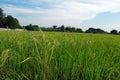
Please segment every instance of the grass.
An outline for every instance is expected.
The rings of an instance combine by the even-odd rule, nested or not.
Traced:
[[[67,33],[41,32],[29,32],[25,31],[21,32],[11,31],[0,31],[0,80],[119,80],[120,78],[120,36],[116,35],[95,34],[87,34],[71,33]]]

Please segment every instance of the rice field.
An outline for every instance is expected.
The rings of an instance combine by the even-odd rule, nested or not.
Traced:
[[[64,33],[56,32],[58,33],[52,32],[44,32],[40,31],[36,32],[18,31],[0,31],[0,80],[120,80],[120,36],[118,35],[98,34],[87,34],[81,33],[83,34],[77,33]]]

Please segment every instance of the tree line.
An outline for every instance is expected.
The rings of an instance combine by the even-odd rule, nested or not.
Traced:
[[[21,28],[21,27],[18,20],[17,19],[17,18],[12,17],[14,16],[9,15],[5,15],[3,12],[2,8],[0,8],[0,28],[8,28],[12,29]]]
[[[66,26],[62,25],[59,27],[57,25],[53,25],[53,27],[39,27],[38,25],[34,25],[30,24],[26,26],[23,26],[23,28],[29,31],[39,31],[39,30],[53,32],[72,32],[85,33],[96,33],[105,34],[109,34],[109,33],[99,28],[89,28],[88,30],[84,31],[80,28],[73,27],[69,26],[65,27]],[[120,31],[118,31],[114,29],[110,31],[110,34],[120,34]]]
[[[44,31],[48,31],[53,32],[51,31],[58,32],[71,32],[86,33],[96,33],[107,34],[109,33],[99,28],[89,28],[88,30],[84,31],[80,28],[73,27],[69,26],[65,27],[64,25],[59,26],[55,25],[52,27],[39,27],[38,25],[34,25],[30,24],[25,26],[21,26],[19,23],[18,19],[13,17],[14,16],[9,15],[5,15],[5,12],[4,14],[2,8],[0,8],[0,28],[4,28],[15,29],[19,29],[17,28],[21,29],[25,29],[29,31],[29,30],[32,31],[37,31],[41,30]],[[120,31],[115,30],[111,30],[110,33],[113,34],[120,34]]]
[[[84,31],[82,29],[73,27],[66,27],[63,25],[62,25],[59,27],[57,27],[57,25],[52,26],[54,27],[39,27],[38,25],[34,25],[30,24],[26,26],[22,26],[25,28],[23,29],[35,31],[33,30],[37,31],[36,30],[38,31],[39,30],[45,31],[49,31],[60,32],[78,32],[82,33]]]

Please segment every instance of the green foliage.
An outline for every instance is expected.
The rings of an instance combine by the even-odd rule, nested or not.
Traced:
[[[62,33],[48,32],[44,33],[39,31],[40,32],[31,32],[23,31],[25,32],[7,31],[0,31],[1,36],[0,37],[0,80],[119,80],[120,78],[120,37],[117,35],[105,35],[95,34],[97,35],[91,34],[66,33],[60,32]]]
[[[0,8],[0,20],[3,19],[4,15],[2,8]]]
[[[65,27],[63,24],[61,27],[57,27],[55,24],[53,27],[41,27],[39,28],[43,31],[49,31],[53,32],[51,31],[58,32],[77,32],[82,33],[83,32],[82,29],[78,28],[77,29],[74,27]]]
[[[77,32],[83,33],[83,30],[79,28],[77,28],[76,31]]]
[[[6,21],[4,21],[5,27],[7,27],[11,29],[19,28],[20,26],[20,25],[17,19],[9,15],[7,17],[6,16],[4,20]]]
[[[61,27],[61,31],[64,32],[65,30],[65,28],[63,24]]]
[[[0,8],[0,27],[3,27],[3,25],[2,21],[4,17],[4,14],[2,8]]]
[[[3,11],[0,7],[0,28],[8,28],[12,29],[21,28],[18,20],[10,15],[6,16],[5,17]]]
[[[106,32],[105,31],[98,28],[96,29],[94,28],[90,28],[84,32],[89,33],[108,33]]]
[[[34,25],[30,24],[26,26],[24,26],[26,30],[27,30],[30,31],[28,30],[33,31],[39,31],[39,26],[38,25]]]
[[[54,24],[53,29],[57,29],[57,26],[55,25]]]
[[[78,31],[77,31],[75,27],[67,27],[66,26],[65,31],[70,32],[80,32]]]
[[[112,34],[118,34],[118,31],[117,30],[113,30],[109,32]]]

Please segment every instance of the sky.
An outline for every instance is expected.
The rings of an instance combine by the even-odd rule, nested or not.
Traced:
[[[2,8],[6,14],[7,15],[11,15],[17,18],[19,21],[21,25],[34,24],[41,26],[47,27],[55,25],[61,26],[62,25],[76,27],[83,28],[81,29],[85,30],[91,27],[104,29],[105,31],[109,31],[113,29],[116,29],[120,31],[120,0],[0,0],[0,8]]]

